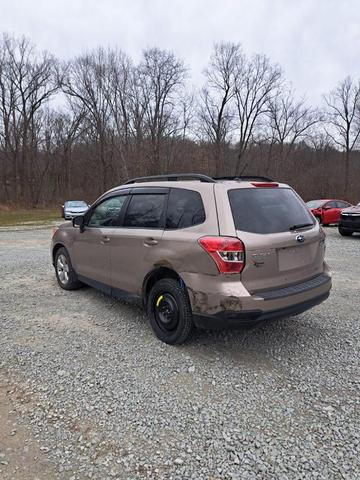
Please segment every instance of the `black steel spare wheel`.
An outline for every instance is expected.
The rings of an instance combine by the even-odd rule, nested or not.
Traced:
[[[156,282],[152,288],[147,299],[147,311],[151,327],[158,338],[164,342],[172,345],[182,343],[188,339],[192,332],[194,325],[192,315],[191,307],[186,287],[176,280],[171,278],[163,278]]]
[[[170,293],[165,293],[158,296],[154,305],[154,312],[156,320],[160,328],[170,332],[175,330],[179,322],[179,309],[175,299]]]

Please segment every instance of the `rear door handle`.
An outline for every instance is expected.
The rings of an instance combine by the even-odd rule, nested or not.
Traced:
[[[104,245],[105,244],[109,242],[110,242],[110,237],[106,236],[102,237],[102,239],[100,243]]]
[[[155,239],[151,237],[144,239],[144,246],[153,246],[159,243],[158,242],[156,239]]]

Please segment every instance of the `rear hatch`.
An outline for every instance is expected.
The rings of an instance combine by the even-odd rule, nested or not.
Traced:
[[[279,187],[275,183],[273,187],[259,187],[239,188],[228,190],[230,205],[238,238],[245,244],[246,264],[240,278],[250,293],[268,289],[274,289],[302,282],[322,273],[325,247],[325,239],[322,231],[299,196],[289,187]]]

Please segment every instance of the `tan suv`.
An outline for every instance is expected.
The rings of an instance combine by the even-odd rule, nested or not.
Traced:
[[[216,179],[196,174],[182,174],[134,179],[105,193],[91,207],[85,215],[74,218],[72,223],[64,224],[54,233],[52,241],[52,258],[59,285],[66,290],[78,288],[83,282],[119,298],[129,295],[141,297],[146,307],[152,329],[161,340],[170,344],[179,344],[187,339],[195,325],[205,328],[237,327],[249,323],[299,314],[323,301],[328,297],[331,286],[331,276],[324,260],[325,234],[300,197],[288,185],[276,183],[262,177],[249,177]]]

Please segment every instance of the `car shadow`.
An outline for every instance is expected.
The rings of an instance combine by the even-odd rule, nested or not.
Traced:
[[[70,294],[83,295],[83,302],[89,306],[89,301],[94,302],[94,311],[107,312],[100,321],[96,320],[97,325],[105,327],[110,330],[114,338],[121,337],[125,334],[134,338],[130,341],[135,345],[145,343],[153,348],[155,354],[161,355],[164,348],[170,349],[171,354],[186,358],[188,362],[195,364],[210,365],[218,359],[233,364],[250,365],[252,369],[260,367],[267,369],[278,362],[280,357],[284,359],[307,356],[309,351],[314,347],[314,343],[319,336],[323,335],[326,328],[317,314],[319,307],[294,317],[272,320],[237,329],[210,330],[196,329],[191,337],[186,343],[176,346],[164,345],[153,333],[147,319],[145,310],[140,299],[119,300],[103,293],[91,287],[85,286],[79,290]]]

